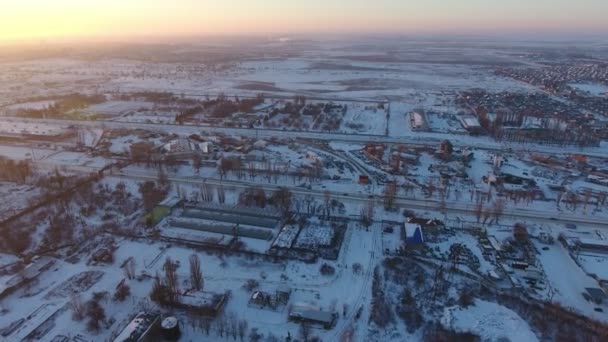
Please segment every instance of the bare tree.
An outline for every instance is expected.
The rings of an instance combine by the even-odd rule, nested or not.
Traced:
[[[179,294],[179,283],[176,271],[176,265],[169,256],[167,257],[163,266],[165,274],[165,284],[167,289],[167,293],[169,304],[173,305],[178,302]]]
[[[324,193],[325,208],[327,215],[328,220],[331,216],[331,205],[330,207],[331,199],[331,193],[327,190],[325,190]]]
[[[247,333],[248,327],[248,322],[245,320],[240,320],[238,323],[238,335],[241,341],[245,340],[244,339],[244,337]]]
[[[81,297],[77,292],[70,297],[69,305],[72,311],[72,316],[73,320],[80,321],[85,317],[86,312],[86,308]]]
[[[140,184],[139,187],[139,191],[142,196],[143,205],[146,212],[151,212],[157,204],[161,202],[165,195],[165,193],[163,189],[156,186],[156,184],[152,181],[147,181]]]
[[[227,332],[229,335],[233,337],[233,340],[236,340],[238,335],[238,319],[234,313],[230,312],[227,316],[226,318]]]
[[[375,206],[373,200],[374,199],[370,199],[361,209],[360,213],[361,223],[367,228],[373,223],[374,217]]]
[[[276,163],[274,164],[273,165],[272,172],[274,184],[277,184],[280,176],[281,172],[279,168]]]
[[[275,191],[272,196],[272,200],[275,206],[280,209],[284,219],[289,213],[291,209],[292,203],[292,193],[286,187],[282,187]]]
[[[130,287],[123,281],[118,285],[116,289],[113,297],[115,301],[123,302],[130,294]]]
[[[436,187],[434,183],[434,178],[430,177],[429,177],[426,188],[429,195],[429,197],[433,197],[434,193],[436,189]]]
[[[483,219],[482,223],[485,224],[486,224],[489,219],[491,218],[493,213],[491,209],[489,208],[485,208],[483,211],[482,215]],[[491,224],[491,221],[490,222]]]
[[[134,279],[136,274],[136,262],[134,258],[133,257],[129,257],[129,260],[125,263],[124,268],[124,272],[127,278],[130,279]]]
[[[202,290],[204,286],[204,280],[203,275],[201,270],[200,259],[198,255],[192,254],[189,259],[190,269],[190,275],[191,283],[194,289],[198,291]]]
[[[514,225],[513,230],[513,236],[516,241],[520,243],[527,243],[529,240],[529,235],[526,226],[520,223],[518,223]]]
[[[216,332],[220,337],[224,337],[224,334],[227,333],[227,321],[225,316],[221,316],[214,321],[215,325]]]
[[[100,323],[105,320],[106,317],[104,308],[100,305],[98,301],[94,300],[90,300],[86,306],[86,314],[89,319],[87,323],[87,327],[89,331],[99,331],[101,327]]]
[[[202,328],[202,329],[205,333],[206,336],[209,336],[211,326],[211,322],[207,319],[203,318],[201,318],[200,324]]]
[[[203,183],[201,187],[201,192],[200,190],[202,201],[205,202],[212,202],[214,197],[212,188],[211,187],[208,183]]]
[[[557,209],[558,208],[560,208],[560,205],[562,200],[564,196],[564,192],[563,191],[559,191],[557,195],[556,202]]]
[[[300,336],[304,342],[307,342],[311,336],[312,332],[311,326],[307,323],[305,322],[300,325],[300,329],[299,332]]]
[[[477,223],[479,223],[480,222],[483,211],[483,204],[482,202],[478,202],[475,207],[475,216],[476,214]]]
[[[502,215],[503,215],[505,207],[505,203],[503,199],[502,198],[498,198],[495,202],[494,205],[493,212],[497,225],[499,222],[499,220]]]
[[[586,188],[584,192],[584,205],[583,210],[585,214],[587,211],[587,207],[592,194],[592,190],[590,188]]]
[[[199,174],[202,167],[202,158],[200,154],[196,153],[192,156],[192,165],[194,169],[195,169],[197,174]]]
[[[385,184],[384,193],[384,206],[386,210],[394,209],[394,205],[397,192],[397,186],[396,182],[388,182]]]
[[[170,182],[167,174],[165,170],[161,167],[160,166],[158,171],[157,178],[157,182],[161,188],[165,190],[170,189]]]
[[[220,184],[216,189],[217,191],[218,202],[221,204],[224,204],[226,199],[225,191],[224,186]]]

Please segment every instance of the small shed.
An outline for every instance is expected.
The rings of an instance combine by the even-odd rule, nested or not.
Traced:
[[[606,300],[607,296],[605,292],[602,289],[598,288],[585,288],[586,291],[592,300],[597,304],[601,304]]]

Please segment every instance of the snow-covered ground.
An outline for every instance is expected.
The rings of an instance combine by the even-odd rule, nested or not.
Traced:
[[[584,289],[599,286],[591,274],[606,279],[606,257],[583,253],[574,259],[561,244],[545,245],[535,240],[542,227],[555,238],[561,233],[577,237],[589,237],[603,227],[608,214],[604,205],[587,204],[567,209],[555,201],[558,194],[552,187],[560,184],[579,194],[589,189],[602,193],[607,187],[586,182],[584,175],[569,171],[569,167],[551,167],[532,162],[528,148],[563,159],[580,149],[498,142],[487,136],[467,136],[456,119],[461,109],[454,104],[460,92],[474,87],[495,91],[539,91],[528,85],[495,75],[492,62],[512,63],[510,55],[477,48],[428,52],[425,47],[392,46],[389,54],[355,51],[349,46],[320,45],[278,58],[241,57],[225,63],[159,62],[107,58],[91,59],[50,59],[0,64],[0,109],[42,109],[54,102],[33,100],[76,91],[107,93],[109,101],[82,109],[83,113],[110,118],[95,128],[80,129],[77,121],[72,126],[0,121],[0,131],[9,134],[56,135],[72,131],[78,139],[40,145],[2,143],[0,156],[16,160],[31,160],[36,171],[87,175],[125,158],[134,142],[147,141],[158,146],[169,133],[179,133],[182,139],[195,132],[215,147],[219,155],[196,172],[189,157],[176,167],[164,167],[170,180],[170,194],[198,199],[202,186],[225,189],[227,203],[235,206],[243,189],[255,186],[266,188],[268,197],[280,186],[288,187],[294,194],[291,209],[300,213],[324,210],[326,199],[339,203],[332,214],[349,221],[338,259],[304,262],[267,254],[272,247],[309,249],[332,243],[336,235],[329,223],[312,218],[313,225],[299,227],[300,221],[287,226],[280,235],[278,226],[268,240],[241,237],[243,251],[219,251],[199,246],[215,238],[217,248],[231,244],[232,235],[172,227],[164,220],[153,234],[142,226],[139,183],[158,178],[158,166],[132,165],[113,171],[92,192],[107,188],[113,192],[122,181],[136,207],[128,217],[114,216],[116,210],[103,206],[88,218],[88,208],[70,207],[90,228],[76,233],[84,250],[68,258],[56,251],[57,263],[35,281],[0,301],[0,329],[23,317],[29,318],[7,339],[17,341],[54,314],[54,323],[45,341],[58,334],[88,336],[87,341],[109,341],[134,314],[145,308],[158,309],[148,300],[152,283],[151,276],[162,273],[166,257],[178,262],[177,276],[182,289],[189,287],[188,260],[193,253],[201,258],[206,291],[231,293],[224,313],[234,314],[266,335],[273,334],[281,339],[299,334],[300,325],[288,321],[289,306],[302,303],[338,313],[337,326],[330,330],[312,329],[323,341],[353,340],[362,342],[379,336],[397,341],[419,338],[423,332],[405,333],[400,323],[376,336],[369,324],[373,267],[381,265],[384,247],[393,256],[402,245],[399,229],[383,234],[381,220],[404,222],[403,208],[421,217],[442,219],[456,231],[427,244],[436,258],[426,258],[425,270],[447,265],[446,257],[453,243],[464,244],[479,261],[479,270],[458,269],[478,283],[497,266],[483,257],[478,238],[466,228],[481,227],[500,242],[513,238],[513,225],[525,223],[539,253],[538,257],[552,300],[600,321],[608,321],[608,317],[582,296]],[[280,113],[266,123],[257,122],[237,132],[211,125],[204,112],[182,126],[175,124],[175,116],[185,109],[159,103],[117,100],[122,91],[172,92],[183,99],[215,98],[221,92],[229,97],[268,94],[262,105],[254,109],[253,122],[301,94],[308,103],[331,103],[349,107],[333,134],[319,125],[308,137],[304,129],[298,129],[288,113]],[[525,321],[514,312],[498,304],[479,300],[469,308],[450,307],[428,319],[442,318],[447,327],[480,335],[483,340],[537,341],[537,337]],[[108,320],[100,333],[88,333],[85,322],[73,322],[65,282],[88,271],[101,276],[88,287],[74,290],[87,300],[98,291],[112,291],[125,276],[119,265],[132,257],[141,279],[126,279],[132,295],[122,304],[109,298],[102,300]],[[515,202],[483,181],[495,171],[536,179],[540,195],[535,200]],[[251,279],[259,282],[259,289],[271,293],[282,285],[293,289],[289,305],[278,312],[247,306],[251,293],[242,286]],[[111,234],[100,227],[113,224],[143,236],[127,239],[116,235],[115,264],[91,264],[87,261],[95,248],[86,245]],[[24,209],[40,192],[35,187],[1,183],[0,188],[2,215],[10,215]],[[216,163],[220,157],[240,157],[253,169],[273,165],[281,171],[271,176],[230,173],[220,176]],[[392,145],[426,141],[426,149],[412,152],[420,159],[408,163],[402,173],[387,167]],[[432,154],[445,139],[472,149],[475,158],[467,165],[456,158],[445,162]],[[222,340],[215,331],[205,336],[192,317],[177,311],[185,340]],[[383,194],[386,180],[396,181],[396,210],[383,209]],[[367,142],[379,142],[388,139],[381,160],[366,157],[361,151]],[[424,111],[429,132],[415,132],[410,125],[410,112]],[[357,222],[367,203],[375,204],[374,223],[367,230]],[[33,245],[39,246],[50,219],[38,212],[45,221],[31,230]],[[157,123],[156,133],[126,130],[127,123]],[[580,224],[577,232],[567,231],[559,219],[574,221],[596,220],[598,226]],[[576,88],[599,96],[608,89],[594,84],[570,84]],[[506,165],[494,167],[488,147],[500,149]],[[492,217],[492,210],[504,198],[504,217]],[[295,115],[296,124],[315,125],[311,116]],[[320,167],[320,177],[307,176],[304,171]],[[19,257],[1,255],[0,264],[16,261]],[[232,134],[236,143],[221,143],[223,134]],[[357,184],[360,175],[370,176],[371,184]],[[603,155],[606,146],[582,150]],[[479,202],[487,218],[474,217]],[[606,165],[600,157],[592,165],[599,170]],[[438,195],[439,187],[450,188],[443,199]],[[487,193],[488,200],[477,200],[476,194]],[[452,301],[456,290],[453,286],[446,297]],[[321,265],[335,270],[320,274]],[[186,239],[197,248],[180,245]],[[243,112],[228,119],[243,119]],[[354,272],[355,263],[363,269]]]
[[[601,253],[586,252],[582,252],[576,257],[578,262],[587,274],[594,274],[601,280],[608,280],[608,255]]]
[[[590,94],[592,96],[607,96],[608,92],[608,86],[606,85],[595,83],[572,83],[567,85],[579,91]]]
[[[586,300],[583,296],[586,288],[597,288],[598,284],[596,280],[592,278],[579,267],[560,242],[548,247],[548,250],[542,250],[541,247],[547,247],[539,244],[540,253],[538,257],[550,283],[554,290],[554,294],[552,300],[559,302],[566,307],[570,307],[590,317],[604,321],[608,321],[608,314],[604,312],[596,312],[594,309],[596,306]]]
[[[36,202],[37,198],[40,194],[40,190],[35,187],[27,185],[19,185],[12,183],[0,182],[0,208],[2,208],[0,215],[0,220],[3,220],[29,207],[31,204]]]
[[[538,341],[538,339],[528,324],[521,317],[511,310],[495,303],[479,300],[475,300],[474,304],[466,308],[458,306],[447,308],[446,307],[442,321],[443,325],[462,332],[472,332],[479,335],[483,341],[499,341],[503,340],[516,341]]]

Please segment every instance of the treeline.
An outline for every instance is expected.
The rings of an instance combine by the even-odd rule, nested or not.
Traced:
[[[232,99],[230,99],[221,93],[217,98],[213,99],[208,98],[203,101],[196,101],[191,107],[184,110],[175,116],[175,121],[180,124],[191,119],[194,115],[207,112],[212,116],[218,118],[225,118],[235,113],[247,113],[253,111],[255,107],[263,103],[264,99],[263,95],[259,94],[254,98],[241,99],[237,96]]]
[[[32,169],[30,163],[27,161],[17,161],[6,159],[0,159],[0,180],[18,183],[23,184],[32,174]]]
[[[78,109],[82,109],[95,104],[106,102],[106,97],[102,94],[87,95],[78,93],[73,93],[61,97],[52,104],[40,109],[20,109],[16,115],[35,118],[54,117],[58,117],[63,115],[67,112]]]
[[[526,300],[517,295],[506,294],[502,293],[495,297],[487,294],[484,296],[516,312],[530,324],[544,340],[565,341],[606,341],[608,338],[608,327],[605,323],[595,320],[563,307],[556,303],[545,303]]]
[[[533,142],[543,144],[548,144],[562,146],[598,146],[601,139],[599,134],[579,123],[574,126],[568,123],[568,128],[564,130],[560,126],[567,123],[567,118],[548,117],[542,112],[531,109],[518,111],[516,114],[502,110],[498,110],[494,113],[495,117],[491,120],[489,116],[489,111],[484,106],[480,106],[475,109],[480,125],[489,135],[497,140],[502,140],[518,142]],[[540,118],[539,123],[541,127],[535,128],[521,128],[526,117],[531,117]]]

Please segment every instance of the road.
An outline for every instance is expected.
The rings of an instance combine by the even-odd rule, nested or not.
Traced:
[[[349,329],[354,329],[354,325],[357,318],[357,314],[360,308],[362,308],[364,304],[368,303],[367,298],[367,294],[371,292],[374,270],[379,258],[378,251],[382,251],[381,242],[381,228],[376,229],[372,229],[372,234],[371,246],[368,264],[364,276],[363,283],[357,295],[355,302],[349,310],[347,315],[343,317],[344,319],[339,321],[331,340],[332,341],[340,341],[343,335],[349,334]]]
[[[599,228],[608,228],[608,222],[605,218],[568,212],[555,213],[529,208],[505,208],[504,213],[500,218],[508,218],[525,219],[530,222],[545,223],[568,223],[593,225]],[[327,192],[332,198],[347,202],[364,204],[373,199],[378,207],[383,207],[383,199],[377,194],[354,192],[348,193],[298,187],[286,186],[293,194],[313,197],[324,201]],[[254,186],[259,187],[267,191],[276,191],[280,185],[266,184],[255,182],[194,177],[183,177],[169,176],[169,180],[175,184],[201,185],[206,184],[218,186],[219,185],[236,188],[248,188]],[[399,207],[424,211],[441,211],[441,200],[397,196],[394,203]],[[476,204],[463,201],[445,201],[445,211],[454,214],[462,214],[475,215]],[[120,178],[124,178],[138,181],[157,180],[157,175],[154,170],[149,173],[130,171],[106,175]],[[72,171],[85,172],[86,167],[79,167]],[[98,171],[91,168],[91,172]]]
[[[255,138],[291,138],[295,137],[328,142],[340,142],[364,144],[370,142],[393,144],[405,144],[438,146],[442,140],[449,139],[454,146],[499,151],[509,149],[513,151],[532,152],[547,154],[553,154],[574,153],[587,155],[593,157],[608,158],[608,149],[597,147],[588,147],[584,148],[515,143],[511,142],[498,142],[486,137],[460,136],[440,133],[424,132],[417,132],[410,136],[388,137],[384,135],[378,135],[360,134],[292,131],[269,129],[240,128],[211,126],[122,122],[103,120],[91,121],[79,120],[43,119],[3,117],[5,122],[26,122],[39,125],[43,124],[73,126],[87,128],[112,129],[138,129],[185,135],[208,133],[213,135],[222,134],[236,136],[243,136]]]

